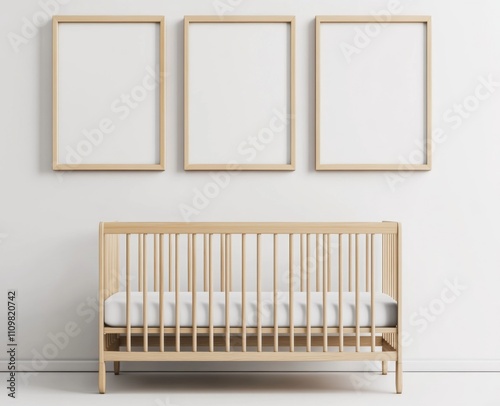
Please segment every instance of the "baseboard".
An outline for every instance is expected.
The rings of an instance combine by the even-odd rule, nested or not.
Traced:
[[[379,369],[379,362],[343,362],[313,363],[288,362],[284,363],[268,362],[227,363],[219,362],[208,363],[204,362],[174,362],[170,363],[156,362],[147,363],[139,362],[123,362],[122,371],[180,372],[204,372],[208,371],[219,372],[256,372],[260,371],[287,372],[367,372]],[[500,372],[500,360],[408,360],[403,363],[405,372]],[[18,371],[33,372],[97,372],[97,361],[91,360],[73,360],[47,361],[42,365],[35,365],[30,361],[17,360]],[[0,371],[7,372],[7,361],[3,360],[0,363]],[[389,371],[393,370],[393,363],[389,362]]]

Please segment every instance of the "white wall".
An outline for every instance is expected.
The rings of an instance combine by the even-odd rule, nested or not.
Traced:
[[[431,15],[433,19],[433,128],[443,130],[446,139],[436,146],[432,172],[405,173],[392,188],[386,173],[368,172],[358,173],[314,172],[314,16],[333,14],[368,14],[387,8],[388,0],[341,1],[301,0],[242,0],[229,14],[284,14],[297,16],[297,171],[276,173],[240,173],[231,177],[231,183],[191,221],[362,221],[397,220],[404,224],[404,327],[409,337],[404,356],[408,369],[500,369],[499,317],[500,258],[499,254],[500,160],[500,48],[497,44],[500,33],[500,3],[496,1],[441,0],[401,1],[401,14]],[[51,170],[51,24],[47,22],[15,52],[8,39],[9,33],[21,34],[24,18],[30,20],[43,9],[36,0],[3,3],[0,15],[0,90],[0,295],[5,295],[8,287],[19,291],[19,322],[20,358],[29,362],[51,342],[48,334],[63,331],[67,322],[75,322],[82,332],[58,353],[57,361],[68,360],[90,361],[67,364],[66,369],[94,368],[97,355],[97,321],[85,322],[94,312],[83,313],[87,298],[95,298],[97,291],[97,234],[99,221],[182,221],[179,205],[190,204],[196,191],[211,181],[210,173],[183,172],[183,140],[183,55],[182,20],[184,15],[217,13],[214,6],[239,3],[234,0],[185,0],[181,1],[129,0],[65,0],[57,14],[162,14],[167,19],[167,171],[159,173],[56,173]],[[446,283],[456,281],[467,288],[431,322],[415,314],[431,305],[437,306]],[[476,107],[474,96],[477,87],[491,76],[496,83]],[[271,369],[334,369],[334,364],[290,365],[268,365]],[[459,120],[453,111],[466,101],[471,109]],[[6,312],[2,304],[0,314],[0,331],[5,332]],[[261,368],[254,365],[208,366],[212,368]],[[46,368],[63,368],[60,362]]]

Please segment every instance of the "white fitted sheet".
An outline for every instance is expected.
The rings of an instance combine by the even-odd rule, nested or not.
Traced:
[[[389,296],[378,292],[375,296],[375,326],[380,327],[395,327],[397,322],[397,303]],[[105,321],[106,325],[115,327],[126,326],[126,292],[118,292],[109,297],[105,302]],[[343,292],[343,326],[352,327],[356,326],[355,292]],[[143,324],[143,292],[131,292],[130,313],[131,325],[140,328]],[[233,327],[242,326],[242,299],[241,292],[230,292],[229,324]],[[202,327],[209,327],[209,319],[208,292],[197,292],[196,310],[197,326]],[[192,327],[192,292],[180,292],[180,327]],[[314,328],[323,326],[323,292],[311,292],[311,324]],[[225,292],[213,292],[213,326],[218,327],[225,326]],[[306,326],[306,292],[294,292],[294,323],[295,327]],[[262,306],[262,327],[270,327],[274,326],[273,292],[262,292],[261,296]],[[147,314],[149,327],[159,327],[159,292],[147,292]],[[370,294],[366,292],[360,292],[359,303],[359,323],[361,327],[369,327],[371,323],[371,303]],[[175,292],[164,292],[164,326],[169,327],[175,327]],[[257,296],[255,292],[246,292],[246,326],[251,327],[257,327]],[[338,292],[328,292],[327,297],[327,323],[329,327],[338,327]],[[283,327],[289,326],[289,297],[288,292],[278,292],[278,326]]]

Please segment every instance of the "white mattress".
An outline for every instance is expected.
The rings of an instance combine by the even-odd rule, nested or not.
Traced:
[[[397,303],[389,296],[378,292],[375,296],[375,324],[379,327],[395,327],[397,320]],[[126,326],[126,292],[118,292],[109,297],[105,302],[105,323],[109,326]],[[356,326],[355,303],[355,292],[343,292],[343,326],[352,327]],[[130,318],[132,326],[139,327],[143,326],[143,294],[139,292],[131,292]],[[180,326],[187,327],[192,326],[192,292],[180,292]],[[213,326],[218,327],[225,326],[225,292],[213,292]],[[311,326],[323,327],[323,292],[311,292]],[[306,292],[294,292],[294,326],[306,326]],[[196,307],[197,326],[202,327],[209,326],[208,292],[198,292]],[[230,326],[235,327],[242,325],[242,301],[241,292],[230,292]],[[148,326],[153,327],[159,326],[159,292],[148,292],[147,305]],[[261,298],[262,304],[262,327],[270,327],[274,325],[273,314],[273,292],[262,292]],[[175,327],[175,292],[164,292],[164,326],[169,327]],[[361,327],[369,327],[371,323],[371,311],[370,294],[366,292],[360,292],[359,322]],[[327,300],[327,323],[329,327],[338,327],[338,292],[329,292]],[[278,292],[278,326],[289,326],[289,299],[288,292]],[[251,327],[257,326],[257,298],[255,292],[248,292],[246,296],[246,326]]]

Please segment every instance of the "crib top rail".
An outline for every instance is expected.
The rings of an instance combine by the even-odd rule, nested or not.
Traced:
[[[178,222],[101,222],[101,232],[105,234],[212,234],[219,234],[288,234],[398,234],[398,222],[196,222],[192,223]]]

